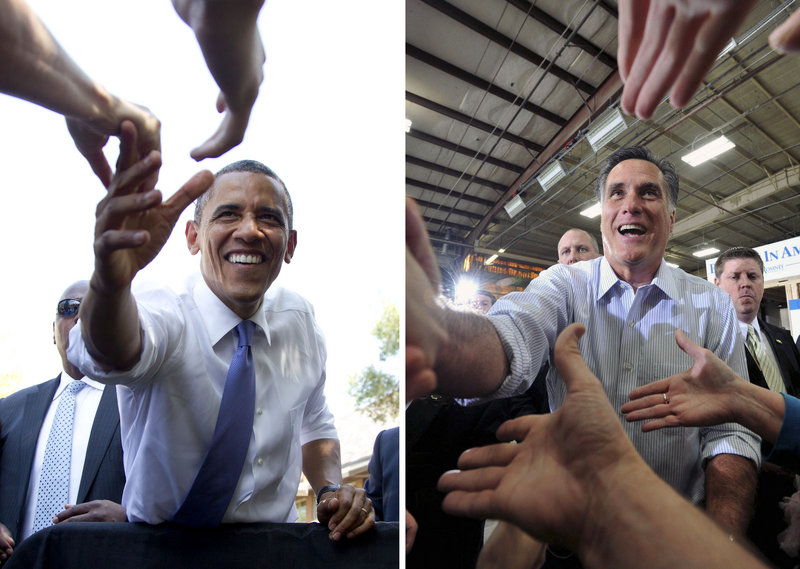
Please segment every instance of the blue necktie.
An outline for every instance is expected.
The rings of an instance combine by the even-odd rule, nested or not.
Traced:
[[[63,509],[69,498],[72,442],[76,394],[87,384],[79,380],[72,380],[61,394],[52,426],[47,440],[38,489],[33,528],[33,533],[51,525],[54,516]]]
[[[255,373],[251,347],[255,325],[252,321],[246,320],[235,327],[239,338],[237,349],[230,366],[225,383],[216,425],[210,447],[191,488],[184,502],[170,521],[180,524],[198,527],[215,526],[221,522],[232,497],[240,476],[249,445],[253,426],[255,399]]]

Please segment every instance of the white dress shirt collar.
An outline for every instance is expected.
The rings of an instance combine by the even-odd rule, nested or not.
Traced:
[[[674,269],[670,268],[663,260],[650,284],[654,285],[660,289],[665,295],[674,300],[678,298],[679,294]],[[598,285],[597,296],[596,300],[600,300],[604,296],[617,284],[623,282],[617,275],[605,257],[599,258],[600,268],[600,277]]]
[[[66,388],[70,382],[75,381],[66,371],[62,370],[59,384],[54,394],[53,400],[57,399]],[[88,386],[103,392],[105,385],[99,382],[84,376],[81,380],[85,382]]]

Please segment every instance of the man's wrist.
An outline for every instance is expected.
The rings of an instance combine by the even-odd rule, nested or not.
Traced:
[[[332,485],[327,485],[320,489],[319,493],[317,494],[316,501],[318,505],[322,497],[325,493],[338,491],[342,485],[340,484],[334,484]]]

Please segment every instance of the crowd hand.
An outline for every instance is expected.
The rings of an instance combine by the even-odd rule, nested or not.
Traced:
[[[415,202],[407,197],[406,205],[406,400],[411,400],[429,393],[435,388],[436,380],[433,369],[440,346],[447,340],[447,334],[442,324],[436,317],[440,309],[435,302],[441,282],[441,278],[435,256],[420,213]]]
[[[448,493],[443,502],[443,509],[448,513],[469,517],[508,520],[539,540],[567,546],[576,551],[583,540],[590,543],[593,536],[585,535],[592,515],[602,518],[607,489],[600,482],[624,479],[628,472],[644,465],[623,430],[600,383],[587,367],[581,356],[577,342],[586,330],[581,324],[571,324],[559,335],[555,347],[555,363],[568,391],[562,406],[552,414],[524,416],[504,423],[497,432],[499,440],[520,441],[466,450],[458,460],[460,470],[446,473],[439,480],[439,489]]]
[[[406,509],[406,520],[405,524],[406,528],[405,533],[405,539],[406,555],[410,552],[413,546],[416,536],[418,529],[418,524],[412,514]]]
[[[220,89],[216,104],[217,112],[226,114],[216,132],[202,144],[191,151],[191,157],[198,161],[210,157],[218,157],[242,142],[263,78],[263,67],[266,57],[257,25],[258,16],[265,0],[246,0],[222,2],[187,0],[173,0],[173,6],[183,21],[193,29],[209,70]]]
[[[770,34],[769,39],[770,46],[774,49],[782,53],[800,53],[800,10],[797,10],[783,23]]]
[[[104,147],[110,136],[121,136],[121,125],[124,120],[131,121],[136,129],[138,158],[143,158],[153,151],[161,151],[160,132],[161,122],[147,108],[133,104],[109,95],[112,99],[111,105],[112,115],[101,121],[89,121],[67,116],[66,121],[68,129],[79,152],[85,157],[93,171],[107,190],[112,182],[113,172],[103,152]],[[158,178],[158,168],[142,187],[145,192],[154,189]]]
[[[622,111],[645,120],[650,118],[660,102],[669,92],[671,104],[678,108],[685,107],[724,47],[734,35],[750,11],[756,4],[756,0],[619,0],[619,32],[618,63],[621,77],[625,84],[621,100]]]
[[[482,548],[475,569],[539,569],[545,561],[546,544],[533,538],[516,526],[507,522],[501,521],[496,527],[487,541]]]
[[[117,169],[106,196],[97,206],[94,249],[96,259],[93,285],[109,291],[121,290],[129,286],[137,272],[149,263],[158,253],[166,242],[182,211],[213,183],[213,175],[207,171],[198,172],[188,181],[167,201],[162,201],[161,191],[148,189],[146,183],[161,166],[160,152],[152,151],[143,158],[138,158],[137,131],[132,122],[126,121],[122,123],[120,135],[121,141]]]
[[[6,526],[0,523],[0,566],[13,554],[13,547],[15,544],[14,540],[10,532]]]
[[[733,404],[737,399],[737,387],[747,383],[710,351],[695,344],[678,329],[675,334],[677,345],[695,361],[694,365],[688,370],[635,389],[630,394],[630,400],[620,408],[628,421],[651,420],[641,426],[643,431],[650,431],[666,427],[689,426],[710,426],[734,420]]]
[[[75,505],[66,505],[64,510],[55,515],[53,522],[55,524],[65,522],[123,522],[127,521],[126,510],[118,503],[108,500],[96,500]]]
[[[335,492],[326,493],[317,508],[317,516],[320,523],[327,525],[330,532],[329,536],[332,541],[339,541],[343,535],[350,539],[362,534],[373,527],[375,523],[375,514],[370,500],[363,489],[357,489],[351,485],[347,484],[342,486]]]

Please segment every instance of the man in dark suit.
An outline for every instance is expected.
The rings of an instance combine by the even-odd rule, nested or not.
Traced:
[[[57,523],[68,521],[126,521],[125,510],[119,504],[125,482],[115,387],[107,387],[85,378],[66,358],[69,331],[77,322],[79,305],[89,286],[88,281],[80,281],[67,288],[59,300],[54,328],[54,340],[62,360],[63,372],[54,379],[20,391],[0,400],[0,565],[11,555],[14,546],[36,530],[34,519],[37,508],[40,481],[44,479],[46,449],[52,426],[56,420],[56,408],[72,382],[81,380],[85,383],[76,393],[71,452],[68,456],[70,464],[64,471],[69,473],[68,504],[76,504],[64,508],[64,503],[52,511],[41,512],[39,517],[47,520],[46,526],[56,517]]]
[[[789,332],[779,327],[769,324],[757,316],[764,290],[763,261],[757,252],[750,248],[734,247],[723,252],[715,263],[715,283],[731,295],[746,343],[746,356],[750,381],[764,388],[797,396],[800,392],[800,354]],[[759,477],[758,496],[755,515],[750,527],[749,536],[771,563],[778,567],[794,567],[795,563],[778,546],[777,535],[787,527],[779,504],[781,499],[794,493],[794,474],[769,463],[763,463]]]
[[[399,427],[394,427],[380,432],[376,438],[371,459],[368,467],[369,477],[365,482],[364,488],[372,502],[377,521],[399,521]]]

